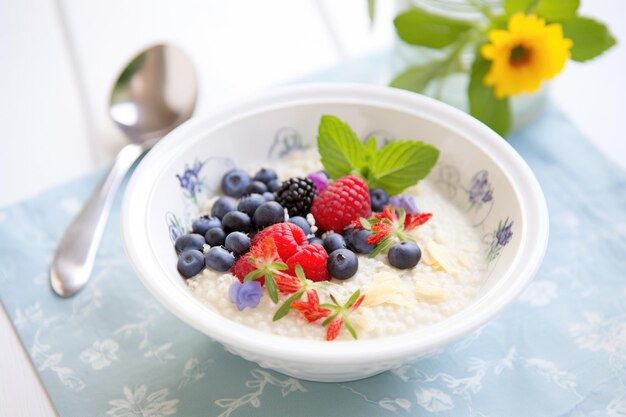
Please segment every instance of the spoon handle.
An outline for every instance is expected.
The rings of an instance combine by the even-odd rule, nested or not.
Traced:
[[[143,147],[135,144],[129,144],[122,148],[118,154],[109,172],[90,197],[82,209],[69,226],[62,237],[52,259],[50,276],[52,289],[59,295],[65,297],[71,296],[78,291],[87,283],[92,271],[96,255],[109,215],[114,198],[119,187],[129,169],[143,151]]]

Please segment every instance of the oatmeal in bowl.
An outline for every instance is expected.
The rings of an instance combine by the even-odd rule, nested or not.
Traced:
[[[131,180],[123,205],[123,235],[128,255],[145,285],[168,308],[186,322],[222,343],[229,351],[289,375],[320,381],[345,381],[369,376],[413,360],[480,326],[511,302],[533,275],[542,258],[547,236],[547,214],[542,193],[528,167],[503,139],[472,118],[445,105],[420,96],[381,87],[336,85],[295,87],[267,95],[187,125],[172,133],[145,158]]]

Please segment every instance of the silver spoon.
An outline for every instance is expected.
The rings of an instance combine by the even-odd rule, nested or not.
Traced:
[[[64,233],[52,259],[50,276],[52,287],[57,294],[64,297],[73,295],[87,283],[92,272],[97,250],[117,191],[128,170],[141,154],[152,146],[159,139],[189,118],[193,112],[196,103],[197,83],[193,64],[183,52],[176,48],[166,45],[156,45],[145,50],[135,57],[121,73],[113,89],[110,101],[110,117],[126,134],[130,142],[120,150],[109,172]]]

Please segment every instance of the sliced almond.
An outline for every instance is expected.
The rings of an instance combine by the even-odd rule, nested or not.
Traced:
[[[418,300],[427,302],[436,303],[443,301],[447,298],[448,294],[444,289],[423,283],[415,285],[415,295]]]
[[[407,295],[409,291],[406,286],[399,277],[389,272],[379,272],[374,275],[370,284],[363,291],[365,295],[362,305],[369,307],[382,304],[390,304],[404,306],[410,306],[410,300]]]
[[[454,258],[446,247],[433,241],[432,241],[427,244],[425,252],[427,253],[427,257],[434,265],[430,266],[439,266],[446,272],[451,273],[455,271],[455,265]]]

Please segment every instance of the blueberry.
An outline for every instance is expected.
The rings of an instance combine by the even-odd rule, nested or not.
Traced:
[[[346,249],[347,247],[344,237],[340,234],[336,233],[330,233],[324,238],[323,245],[327,253],[329,254],[339,249]]]
[[[242,212],[243,212],[252,217],[257,208],[267,200],[261,195],[256,193],[254,193],[249,195],[242,198],[239,202],[237,209]]]
[[[192,249],[193,250],[187,250],[183,252],[179,255],[177,266],[178,271],[182,276],[186,278],[190,278],[198,274],[204,268],[205,264],[205,259],[204,255],[201,251]]]
[[[248,252],[251,245],[251,241],[249,237],[245,233],[239,232],[232,232],[226,236],[225,243],[225,248],[233,253],[237,256],[241,256]]]
[[[250,230],[251,226],[251,220],[249,215],[240,211],[231,211],[226,214],[223,219],[222,224],[223,229],[226,234],[237,231],[242,232],[246,232]]]
[[[205,243],[205,239],[202,235],[193,233],[191,234],[187,234],[180,237],[176,240],[174,245],[177,253],[192,249],[201,251]]]
[[[289,218],[288,222],[292,223],[296,225],[302,229],[305,235],[310,235],[311,233],[310,225],[309,224],[305,218],[301,216],[295,216],[290,218]]]
[[[220,246],[224,244],[224,240],[226,236],[226,234],[222,228],[213,228],[208,231],[205,236],[206,243],[213,247],[214,246]]]
[[[284,210],[282,206],[276,202],[270,201],[262,204],[255,212],[253,218],[254,222],[256,226],[259,230],[264,228],[273,224],[284,222],[285,218]]]
[[[328,255],[327,263],[327,267],[330,274],[333,278],[344,280],[353,276],[358,271],[358,259],[356,254],[348,249],[337,249]]]
[[[389,203],[389,197],[387,193],[382,189],[378,188],[374,188],[369,191],[370,195],[371,205],[372,211],[377,212],[382,212],[383,208]]]
[[[266,202],[267,201],[273,201],[277,198],[276,197],[275,193],[271,192],[267,191],[269,192],[264,192],[262,195]]]
[[[261,194],[268,191],[267,187],[263,182],[257,181],[251,181],[246,188],[245,195],[254,193]]]
[[[409,269],[416,266],[421,258],[421,251],[418,245],[412,242],[406,241],[402,241],[397,243],[390,248],[388,252],[388,260],[391,265],[399,269]]]
[[[268,190],[271,192],[278,192],[282,186],[283,184],[283,182],[277,179],[274,179],[267,183]]]
[[[194,233],[199,233],[197,234],[205,235],[207,231],[215,227],[221,227],[221,222],[219,218],[207,215],[204,215],[193,221],[192,225],[192,229]]]
[[[234,255],[222,247],[212,247],[205,256],[205,263],[206,267],[219,272],[225,272],[229,270],[233,265],[235,261]]]
[[[368,254],[372,252],[377,245],[367,243],[368,238],[372,235],[372,232],[364,229],[352,232],[350,239],[350,243],[353,249],[357,252],[364,254]]]
[[[277,179],[277,175],[275,171],[271,169],[263,168],[257,172],[254,177],[254,181],[259,181],[267,185],[270,181]]]
[[[211,215],[220,219],[222,219],[226,213],[236,210],[236,203],[234,199],[227,197],[219,197],[215,202],[212,207],[211,211]]]
[[[318,244],[323,245],[323,240],[317,237],[314,236],[310,238],[309,237],[308,242],[310,244]]]
[[[222,183],[222,188],[225,194],[232,197],[238,198],[245,194],[247,188],[251,181],[250,177],[245,171],[235,168],[230,170],[223,176]]]

